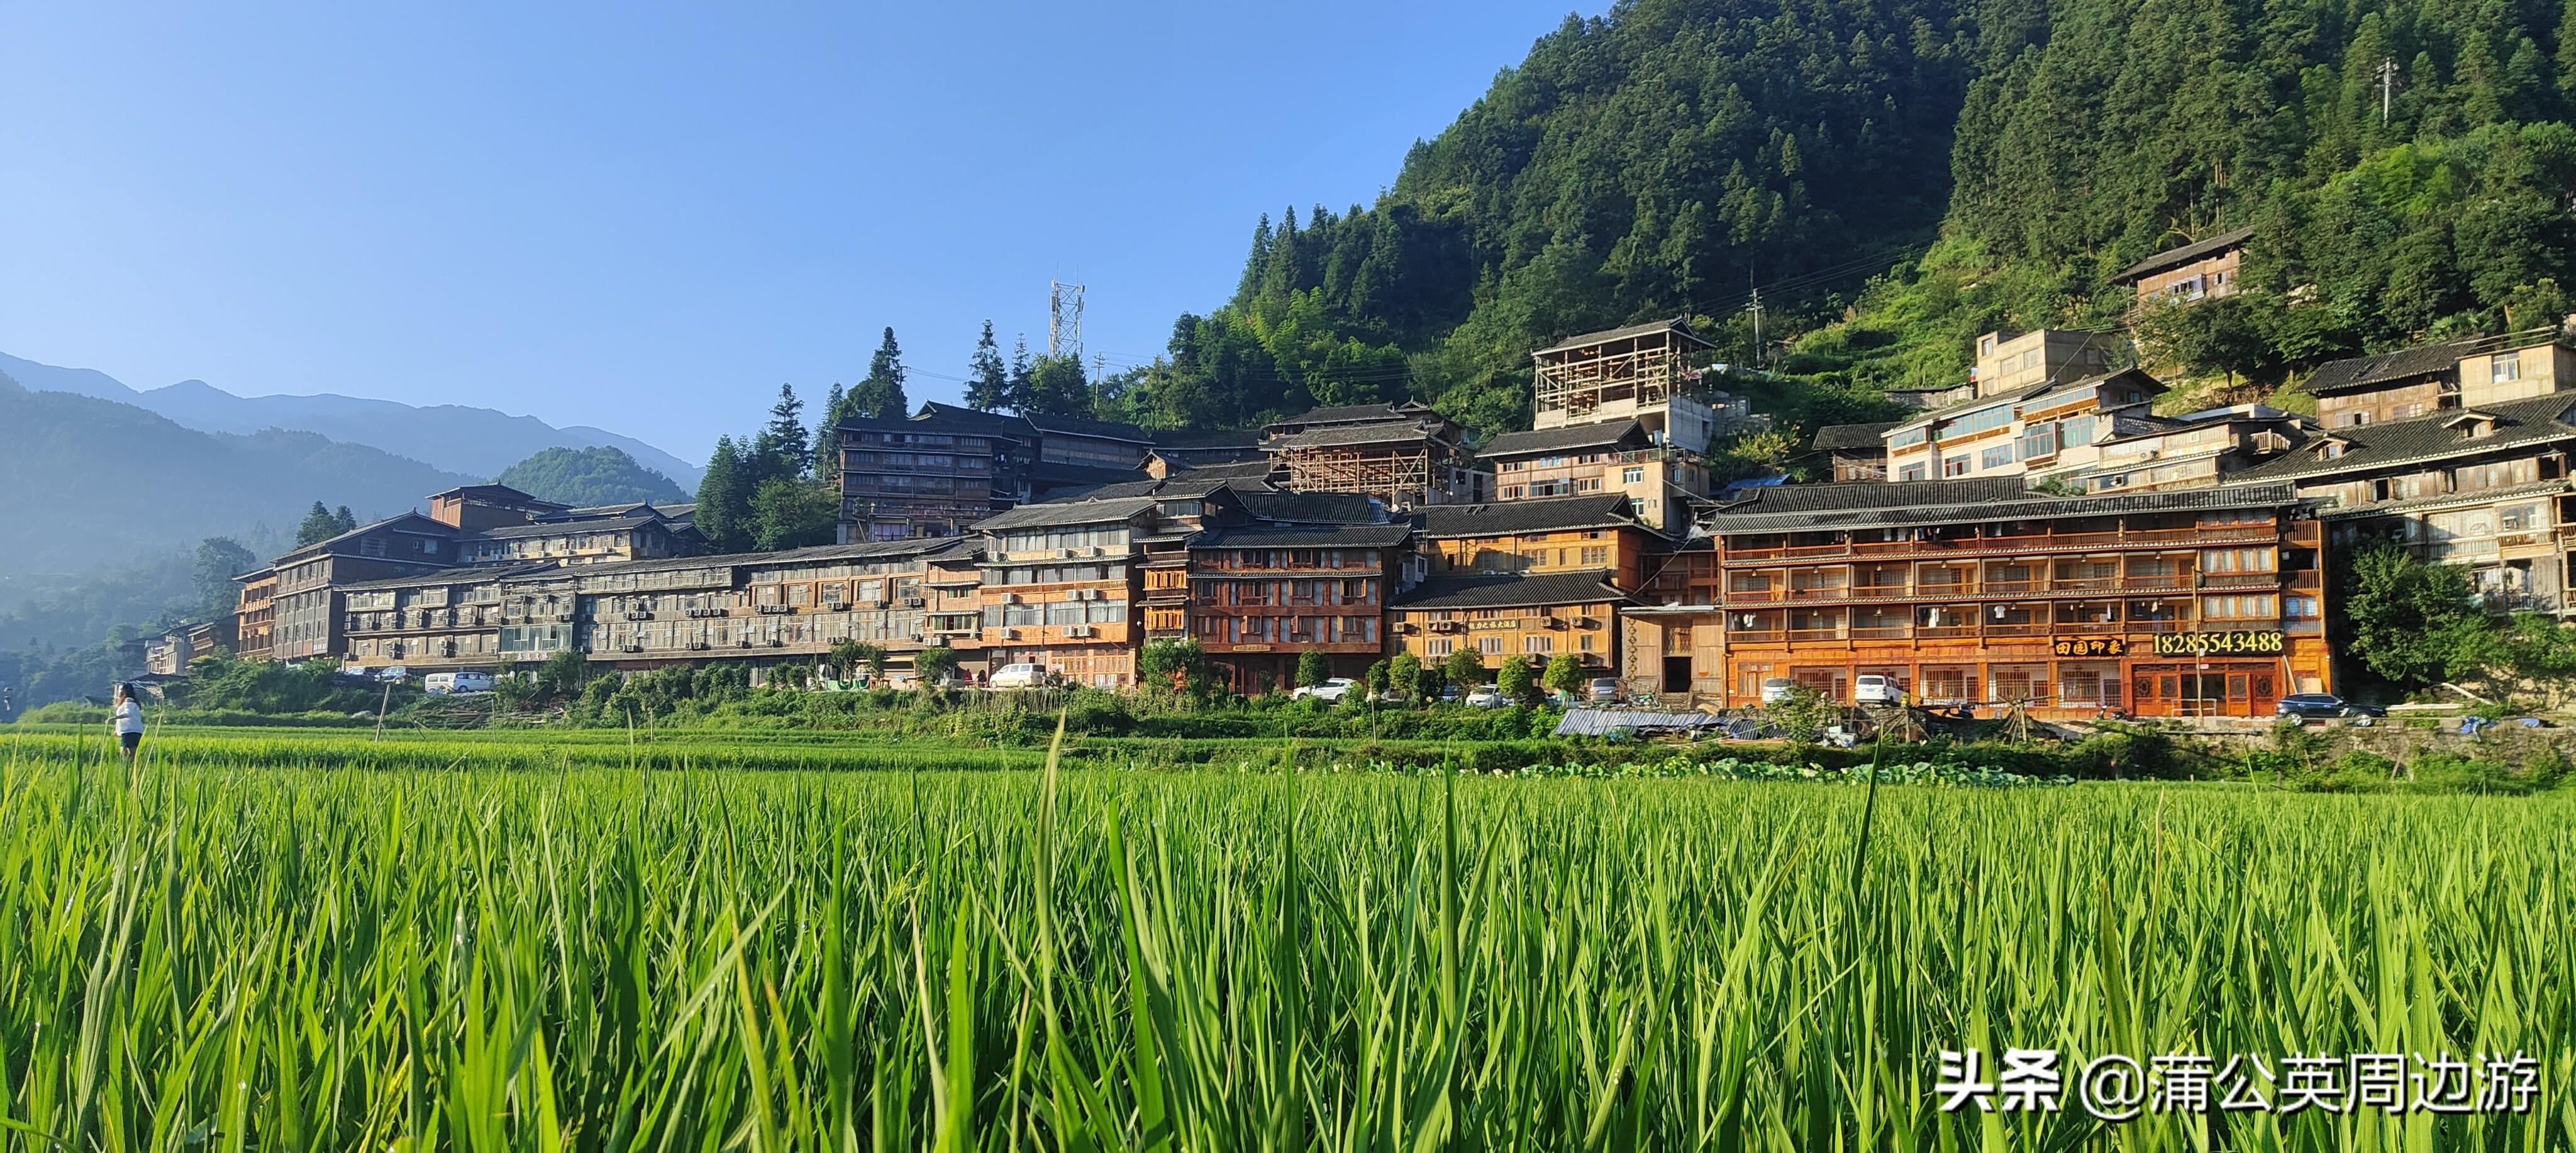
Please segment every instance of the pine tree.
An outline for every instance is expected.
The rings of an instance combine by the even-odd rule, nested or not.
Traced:
[[[993,411],[1005,406],[1009,396],[1009,381],[1006,375],[1006,368],[998,349],[992,321],[986,319],[974,352],[970,358],[968,379],[964,399],[966,406],[979,411]]]
[[[307,515],[299,525],[296,537],[296,546],[300,548],[326,540],[338,534],[337,522],[331,511],[318,499],[312,505]]]
[[[697,491],[694,523],[712,551],[722,553],[745,551],[744,537],[749,528],[751,485],[746,483],[744,462],[735,441],[729,436],[720,436]]]
[[[893,328],[888,327],[883,330],[881,345],[873,355],[868,376],[851,390],[850,403],[859,415],[884,419],[903,419],[909,415],[909,407],[904,388],[905,371]]]
[[[333,536],[355,531],[359,526],[349,506],[344,504],[338,507],[333,517],[336,529]]]
[[[1025,334],[1016,337],[1005,392],[1005,407],[1014,412],[1024,414],[1030,410],[1032,364]]]
[[[782,383],[778,400],[770,410],[770,420],[754,440],[747,463],[748,489],[756,489],[761,482],[777,477],[802,475],[810,462],[810,448],[801,416],[803,404],[790,385]]]
[[[815,445],[818,451],[832,429],[846,419],[855,414],[842,384],[836,380],[828,390],[822,418],[815,427]]]

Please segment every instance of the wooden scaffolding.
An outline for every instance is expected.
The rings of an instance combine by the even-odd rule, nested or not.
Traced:
[[[1715,351],[1715,346],[1695,336],[1679,319],[1579,336],[1535,353],[1534,427],[1545,428],[1588,423],[1598,419],[1629,416],[1664,405],[1675,395],[1691,392],[1696,383],[1699,362]]]

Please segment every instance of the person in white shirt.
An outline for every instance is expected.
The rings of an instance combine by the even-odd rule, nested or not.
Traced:
[[[109,719],[109,723],[119,742],[123,756],[130,761],[136,754],[144,732],[144,718],[137,691],[132,684],[118,684],[115,689]]]

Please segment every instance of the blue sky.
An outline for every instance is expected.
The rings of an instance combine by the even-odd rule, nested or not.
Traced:
[[[462,403],[611,428],[699,459],[719,432],[752,428],[782,380],[810,394],[859,377],[886,324],[922,372],[958,377],[983,318],[1042,347],[1050,278],[1088,283],[1087,346],[1122,363],[1160,352],[1175,314],[1215,307],[1231,292],[1255,219],[1289,205],[1366,203],[1393,177],[1410,142],[1435,133],[1569,11],[1568,0],[1315,1],[1298,5],[940,3],[902,6],[452,4],[242,5],[13,4],[1,8],[0,224],[8,250],[0,287],[0,352],[107,372],[140,389],[194,377],[239,394],[338,392],[418,403]],[[958,384],[920,375],[913,396],[954,398]]]

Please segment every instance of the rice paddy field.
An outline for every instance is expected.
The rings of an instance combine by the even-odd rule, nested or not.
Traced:
[[[2576,820],[2569,797],[2299,796],[2240,788],[2106,784],[2041,789],[1134,770],[1047,764],[1044,754],[869,745],[653,755],[617,740],[386,740],[351,735],[157,738],[131,769],[83,735],[0,738],[0,1146],[29,1149],[962,1149],[2559,1150],[2576,1144]],[[2528,1053],[2541,1088],[2527,1112],[2443,1116],[2372,1108],[2162,1112],[2114,1124],[2068,1100],[2057,1112],[1941,1112],[1942,1049],[2105,1054]]]

